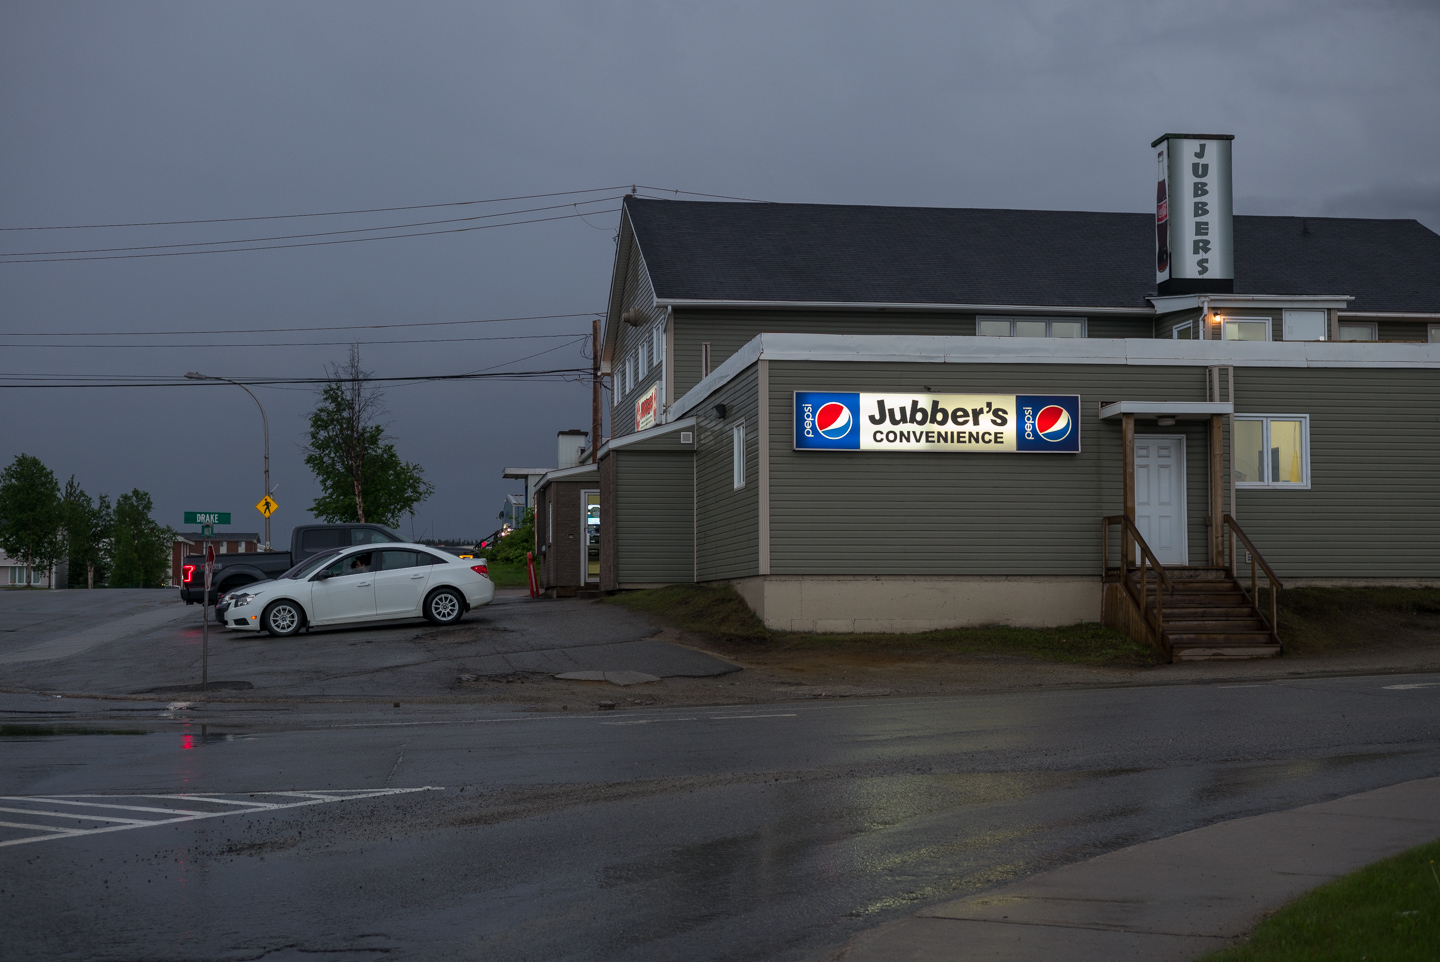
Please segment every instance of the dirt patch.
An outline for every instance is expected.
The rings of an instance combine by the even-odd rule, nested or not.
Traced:
[[[1001,625],[980,626],[913,633],[845,633],[830,634],[768,630],[733,588],[686,584],[620,594],[606,598],[606,602],[649,614],[682,630],[704,636],[710,649],[732,658],[758,659],[766,663],[781,664],[822,652],[831,660],[842,659],[859,668],[910,660],[931,661],[957,656],[1000,657],[1108,667],[1135,668],[1160,663],[1155,651],[1097,623],[1085,623],[1053,628],[1024,628]]]

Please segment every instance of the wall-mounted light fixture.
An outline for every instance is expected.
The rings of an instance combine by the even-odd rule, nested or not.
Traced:
[[[723,403],[719,403],[714,406],[714,412],[719,419],[725,419],[727,411],[727,406]]]
[[[1176,423],[1176,418],[1172,416],[1162,416],[1157,419],[1157,423],[1159,426],[1166,427],[1174,426]]]

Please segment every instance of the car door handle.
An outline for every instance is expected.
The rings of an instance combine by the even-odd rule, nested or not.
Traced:
[[[356,584],[356,587],[366,587],[371,586],[372,582],[362,582]]]
[[[410,575],[411,579],[420,579],[426,576],[423,572],[421,573],[417,573]]]

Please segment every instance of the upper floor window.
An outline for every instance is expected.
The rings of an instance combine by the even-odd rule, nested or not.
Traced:
[[[1086,336],[1086,319],[1005,317],[979,317],[977,321],[977,334],[981,336],[1021,337],[1082,338]]]
[[[1320,341],[1327,340],[1327,313],[1322,310],[1284,310],[1283,315],[1283,336],[1286,341]]]
[[[1271,319],[1266,317],[1252,318],[1239,318],[1223,317],[1222,322],[1222,336],[1225,341],[1267,341],[1271,339]]]
[[[1172,339],[1195,339],[1195,321],[1183,321],[1172,328]]]
[[[1428,325],[1428,341],[1431,343],[1435,343],[1440,342],[1440,324],[1432,323]]]
[[[663,359],[664,353],[664,338],[663,325],[658,325],[652,330],[651,335],[650,356],[654,365],[659,365]]]
[[[1378,339],[1375,322],[1342,321],[1339,324],[1339,341],[1374,341]]]

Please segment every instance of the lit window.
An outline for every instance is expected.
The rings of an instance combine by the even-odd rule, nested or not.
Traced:
[[[1283,336],[1286,341],[1322,341],[1327,339],[1327,321],[1326,312],[1322,310],[1284,310],[1283,315]]]
[[[1229,341],[1270,341],[1271,320],[1267,318],[1224,318],[1222,327],[1223,339]]]
[[[1086,336],[1086,319],[1025,318],[1009,317],[979,317],[977,321],[977,336],[1060,338],[1082,338]]]
[[[745,424],[742,422],[733,428],[732,432],[733,476],[733,486],[735,490],[742,489],[746,483]]]
[[[1377,340],[1376,324],[1369,322],[1358,322],[1342,321],[1339,325],[1339,341],[1373,341]]]
[[[1309,457],[1309,415],[1236,416],[1235,420],[1232,466],[1237,487],[1310,488]]]

